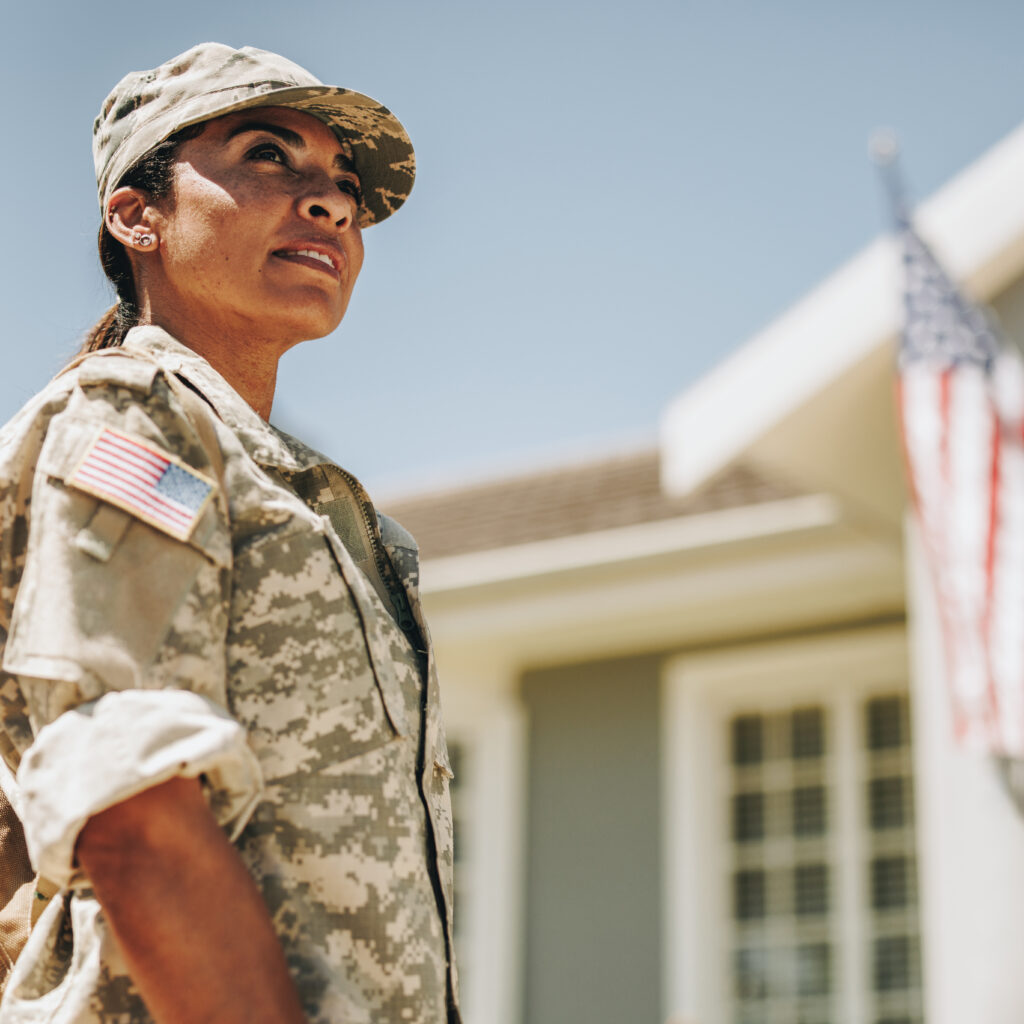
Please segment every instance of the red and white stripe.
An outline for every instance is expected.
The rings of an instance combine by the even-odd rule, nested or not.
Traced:
[[[172,463],[155,450],[106,427],[76,470],[69,482],[130,511],[134,511],[148,521],[165,528],[176,536],[188,537],[196,518],[196,510],[157,493],[156,485]]]
[[[934,575],[944,633],[957,736],[974,749],[1024,756],[1024,445],[1020,422],[1008,423],[995,400],[993,376],[977,364],[963,363],[941,368],[913,362],[901,374],[899,387],[905,449],[915,504]],[[1014,372],[996,365],[996,372]]]

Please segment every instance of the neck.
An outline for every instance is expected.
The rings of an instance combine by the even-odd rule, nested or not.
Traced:
[[[177,314],[171,309],[154,310],[147,304],[140,310],[139,323],[161,327],[182,343],[207,360],[228,382],[261,418],[269,420],[274,399],[278,364],[284,348],[270,339],[261,337],[247,325],[232,332],[219,323],[213,330],[193,317]]]

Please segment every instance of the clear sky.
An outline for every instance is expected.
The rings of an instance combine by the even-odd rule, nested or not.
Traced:
[[[668,402],[876,235],[884,226],[879,188],[864,153],[871,129],[888,124],[899,130],[913,195],[926,196],[1024,120],[1024,3],[924,0],[701,0],[568,0],[333,0],[221,2],[214,0],[1,1],[5,42],[0,84],[6,103],[0,193],[6,237],[0,267],[5,354],[0,371],[0,418],[7,419],[52,373],[111,299],[94,254],[98,218],[90,146],[92,120],[107,92],[126,71],[151,67],[204,39],[277,50],[331,84],[359,89],[381,100],[402,118],[417,148],[419,176],[410,201],[398,215],[366,232],[367,260],[346,321],[332,337],[302,346],[284,358],[273,420],[387,492],[484,475],[651,437]]]

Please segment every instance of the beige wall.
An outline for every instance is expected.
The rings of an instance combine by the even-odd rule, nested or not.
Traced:
[[[523,1022],[530,1024],[659,1024],[661,1017],[661,919],[659,717],[660,659],[648,657],[574,665],[531,672],[522,679],[522,695],[529,721],[529,759]]]

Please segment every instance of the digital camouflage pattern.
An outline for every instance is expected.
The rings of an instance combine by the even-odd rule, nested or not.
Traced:
[[[52,384],[0,433],[0,642],[6,641],[0,687],[0,724],[4,756],[12,768],[33,751],[44,724],[106,694],[138,687],[154,693],[189,689],[227,709],[244,729],[261,770],[264,795],[236,842],[265,899],[310,1022],[458,1024],[457,985],[452,955],[452,826],[447,753],[433,656],[420,610],[415,542],[400,526],[377,514],[356,481],[322,456],[263,422],[206,362],[156,327],[131,331],[123,349],[95,355]],[[221,451],[227,504],[211,504],[189,542],[180,542],[133,518],[105,549],[75,544],[105,505],[62,484],[76,450],[105,425],[124,430],[174,454],[214,479],[218,471],[167,380],[176,373],[208,400]],[[150,1019],[125,970],[85,879],[77,878],[50,903],[34,929],[0,1001],[0,1023],[142,1024]],[[119,594],[122,557],[146,566],[153,558],[174,577],[157,600],[140,593]],[[36,545],[40,521],[65,544]],[[129,612],[130,601],[145,601],[145,616]],[[210,786],[215,813],[226,797]],[[89,575],[88,587],[77,587],[78,572]]]
[[[93,151],[101,212],[124,174],[150,150],[179,129],[235,111],[260,106],[285,106],[308,112],[332,128],[355,165],[364,195],[358,222],[362,228],[385,219],[402,205],[412,189],[415,175],[415,156],[408,136],[398,119],[384,106],[362,93],[325,85],[302,67],[276,54],[248,46],[237,50],[219,43],[202,43],[152,70],[128,73],[108,95],[94,124]]]

